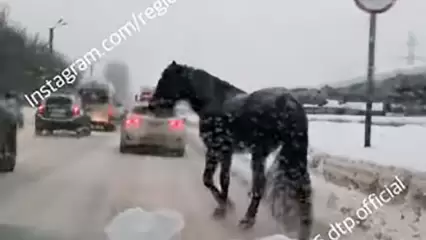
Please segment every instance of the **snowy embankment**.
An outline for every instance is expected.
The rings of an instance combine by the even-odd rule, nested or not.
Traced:
[[[419,163],[424,155],[421,146],[426,138],[426,128],[418,126],[392,127],[385,127],[373,126],[373,146],[370,150],[362,148],[363,125],[358,123],[346,123],[318,122],[312,121],[310,125],[310,139],[311,143],[310,156],[310,168],[314,192],[314,235],[321,234],[322,238],[316,239],[332,239],[327,236],[331,224],[342,221],[353,215],[355,211],[361,207],[364,198],[371,193],[379,194],[397,176],[402,179],[408,190],[393,198],[391,202],[379,209],[345,238],[350,240],[361,239],[377,239],[377,236],[381,236],[385,239],[418,239],[419,235],[426,238],[426,229],[421,229],[422,225],[426,224],[426,219],[415,221],[418,216],[418,209],[426,208],[426,202],[424,194],[426,186],[426,174],[416,173],[412,170],[426,170],[426,165]],[[249,162],[249,155],[235,154],[232,169],[235,174],[247,184],[251,184],[251,174]],[[188,116],[188,121],[197,124],[197,116]],[[274,152],[267,160],[269,168],[274,159]],[[294,231],[286,231],[290,237],[294,237]],[[202,144],[198,138],[195,142],[203,149]],[[197,130],[193,127],[192,134],[197,137]],[[389,167],[393,165],[398,167]]]
[[[394,116],[373,116],[372,121],[374,125],[395,126],[413,125],[417,125],[426,126],[426,117],[422,116],[416,117]],[[354,123],[365,123],[365,116],[361,115],[342,115],[320,114],[311,114],[308,116],[310,121],[323,121],[327,122]]]
[[[426,141],[426,126],[414,125],[408,124],[402,127],[384,126],[372,126],[372,148],[363,148],[364,129],[364,125],[356,122],[339,123],[324,121],[310,121],[310,130],[309,128],[311,151],[311,156],[314,156],[327,154],[340,159],[345,158],[352,161],[357,161],[362,160],[374,164],[404,168],[411,170],[426,172],[426,161],[424,161],[426,154],[426,147],[423,146]],[[384,118],[376,118],[377,121],[387,122],[398,121],[403,122],[402,118],[398,119],[398,117],[388,119]],[[194,115],[187,116],[188,123],[196,125],[198,122],[198,117]],[[411,121],[421,123],[420,119]],[[344,116],[347,117],[356,117],[354,116]],[[406,123],[411,120],[409,118]]]
[[[426,127],[415,125],[406,125],[401,127],[381,126],[372,126],[372,147],[368,148],[363,148],[364,136],[364,124],[354,123],[317,122],[313,121],[310,125],[311,159],[321,165],[324,176],[329,180],[340,185],[357,185],[356,187],[365,192],[369,191],[377,181],[382,182],[387,182],[396,175],[402,175],[406,178],[410,179],[410,197],[417,198],[426,209],[426,163],[424,159],[426,155],[426,148],[423,146],[426,141]]]
[[[371,148],[363,148],[364,138],[364,124],[354,123],[314,122],[313,120],[310,124],[310,141],[313,149],[325,153],[336,156],[345,157],[355,160],[363,160],[382,165],[389,165],[422,171],[426,172],[426,161],[424,161],[426,153],[425,145],[426,139],[426,127],[415,125],[407,125],[402,127],[382,126],[372,126]]]

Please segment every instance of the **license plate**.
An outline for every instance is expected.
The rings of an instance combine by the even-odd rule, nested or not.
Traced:
[[[157,127],[163,125],[163,123],[161,122],[152,122],[148,125],[155,127]]]
[[[99,118],[92,118],[91,120],[94,122],[105,122],[105,119]]]
[[[66,111],[67,110],[61,109],[55,109],[51,111],[53,112],[52,113],[64,114]]]
[[[142,141],[146,141],[155,142],[164,141],[164,137],[160,136],[147,136],[145,137],[141,137],[140,140]]]
[[[62,113],[53,112],[52,114],[51,112],[51,117],[64,117],[64,115],[66,114]]]

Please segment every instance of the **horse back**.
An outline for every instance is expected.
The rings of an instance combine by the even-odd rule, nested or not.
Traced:
[[[239,139],[252,142],[270,142],[270,144],[278,144],[285,138],[286,133],[297,132],[306,132],[308,127],[308,122],[307,117],[302,105],[295,99],[287,89],[283,88],[268,88],[256,91],[248,95],[238,112],[233,123],[234,136]]]
[[[294,96],[285,88],[275,87],[267,88],[261,89],[252,93],[248,95],[241,109],[242,116],[245,114],[250,115],[250,114],[259,116],[260,115],[266,117],[270,116],[272,117],[278,114],[283,116],[288,115],[289,120],[292,118],[299,116],[306,116],[302,103],[301,105]]]

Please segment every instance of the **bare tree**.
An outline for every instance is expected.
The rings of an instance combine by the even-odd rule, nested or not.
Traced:
[[[38,35],[33,36],[27,33],[26,29],[19,26],[15,23],[13,25],[8,19],[9,8],[5,7],[0,12],[0,87],[1,93],[10,90],[14,90],[23,93],[29,93],[39,88],[48,79],[57,74],[69,65],[67,57],[57,52],[52,54],[49,50],[46,42],[39,40]]]

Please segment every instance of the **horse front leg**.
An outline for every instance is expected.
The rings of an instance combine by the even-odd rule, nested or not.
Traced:
[[[232,153],[227,151],[226,153],[222,153],[221,155],[220,164],[221,167],[219,179],[220,181],[221,191],[220,198],[218,202],[218,206],[215,210],[213,215],[217,218],[222,218],[226,216],[228,208],[229,209],[233,209],[234,205],[232,201],[229,198],[230,173],[231,169],[232,159]]]
[[[264,194],[266,185],[265,167],[266,157],[268,156],[268,152],[264,151],[257,151],[252,154],[251,168],[252,172],[252,181],[251,200],[244,217],[240,220],[239,224],[240,228],[244,229],[248,229],[254,226],[256,220],[256,216],[258,212],[258,208],[261,200]]]
[[[215,200],[219,203],[221,200],[221,193],[214,183],[214,175],[216,171],[219,161],[218,163],[218,158],[215,156],[216,154],[214,150],[210,148],[208,148],[206,152],[205,166],[203,176],[203,182],[205,187],[210,190]]]

